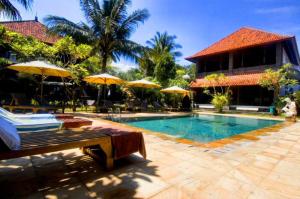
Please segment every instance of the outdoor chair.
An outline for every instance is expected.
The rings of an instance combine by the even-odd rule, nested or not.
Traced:
[[[153,104],[154,110],[158,112],[159,111],[164,111],[164,107],[158,102],[156,100]]]
[[[141,104],[141,111],[143,112],[147,112],[148,110],[148,105],[147,101],[143,101]]]
[[[10,159],[53,152],[77,148],[81,148],[84,153],[89,153],[89,147],[93,147],[98,146],[98,150],[99,149],[104,152],[105,158],[105,162],[107,169],[113,169],[113,152],[111,140],[110,136],[106,135],[105,132],[109,131],[109,129],[105,129],[90,131],[72,131],[68,130],[58,131],[48,131],[38,132],[24,133],[18,134],[13,126],[6,126],[10,123],[4,123],[0,121],[0,160]],[[8,140],[7,137],[11,137]],[[5,129],[4,126],[8,128]],[[10,143],[14,142],[14,144]]]
[[[21,133],[30,132],[35,132],[49,130],[58,130],[62,128],[63,124],[63,122],[56,119],[57,118],[43,119],[21,119],[8,116],[7,116],[0,114],[0,120],[8,122],[15,126],[17,130]]]
[[[11,96],[12,96],[12,100],[10,104],[11,105],[3,105],[3,108],[7,109],[11,112],[18,111],[23,111],[21,112],[29,111],[33,113],[43,112],[47,112],[51,111],[55,113],[56,112],[58,108],[53,106],[39,106],[31,105],[31,103],[29,99],[27,99],[26,95],[21,93],[12,93]]]
[[[140,103],[137,101],[130,101],[125,104],[127,112],[128,111],[133,111],[134,112],[142,110],[141,109]]]
[[[15,114],[8,111],[0,107],[0,115],[17,119],[51,119],[55,118],[55,115],[51,114]]]
[[[81,128],[74,130],[48,131],[37,132],[19,133],[15,127],[10,123],[4,120],[0,120],[0,160],[10,159],[35,155],[77,148],[81,149],[83,153],[89,155],[98,160],[103,160],[104,157],[107,169],[112,169],[115,160],[125,157],[133,153],[138,152],[146,159],[146,150],[142,132],[125,131],[107,126],[106,128],[98,127]]]

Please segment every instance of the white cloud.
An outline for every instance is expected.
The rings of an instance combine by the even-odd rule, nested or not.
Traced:
[[[126,72],[127,71],[132,68],[137,68],[137,65],[133,64],[134,63],[130,63],[123,61],[121,61],[117,63],[113,62],[111,65],[115,67],[116,67],[122,71]]]
[[[299,11],[299,7],[291,6],[284,6],[282,7],[266,8],[260,8],[255,10],[255,13],[260,14],[285,14],[297,12]]]

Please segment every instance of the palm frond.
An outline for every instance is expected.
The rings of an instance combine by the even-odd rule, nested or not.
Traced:
[[[88,25],[87,25],[82,22],[78,24],[72,22],[62,17],[54,16],[50,15],[46,17],[45,16],[44,21],[48,28],[50,32],[58,34],[63,36],[68,35],[72,36],[76,42],[80,41],[86,43],[92,39],[91,36],[91,31]]]
[[[21,20],[21,16],[19,12],[16,7],[12,4],[11,4],[9,0],[0,0],[0,11],[1,15],[9,18],[13,20]]]
[[[149,10],[144,9],[142,10],[137,10],[135,11],[131,14],[123,21],[118,30],[117,33],[118,34],[124,35],[126,38],[130,36],[136,29],[140,23],[144,23],[149,17],[150,15],[148,11]]]
[[[20,4],[26,9],[30,9],[33,2],[33,0],[14,0],[16,1]]]
[[[0,0],[0,14],[3,16],[5,16],[13,20],[21,20],[21,16],[19,12],[16,7],[12,4],[10,0]],[[26,9],[32,8],[31,7],[33,0],[15,0],[20,4]]]

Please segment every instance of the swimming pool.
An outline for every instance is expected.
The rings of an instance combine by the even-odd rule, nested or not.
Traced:
[[[205,143],[225,138],[244,133],[250,131],[259,129],[281,123],[281,121],[272,120],[268,120],[248,118],[234,117],[214,115],[201,115],[196,114],[191,116],[177,117],[141,118],[127,119],[123,119],[119,122],[127,124],[128,125],[166,134],[181,138],[189,139],[194,141],[205,142]]]

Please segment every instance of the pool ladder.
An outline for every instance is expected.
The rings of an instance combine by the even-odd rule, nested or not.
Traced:
[[[121,108],[117,108],[115,109],[111,109],[111,111],[108,111],[108,119],[112,120],[113,121],[121,121]]]

